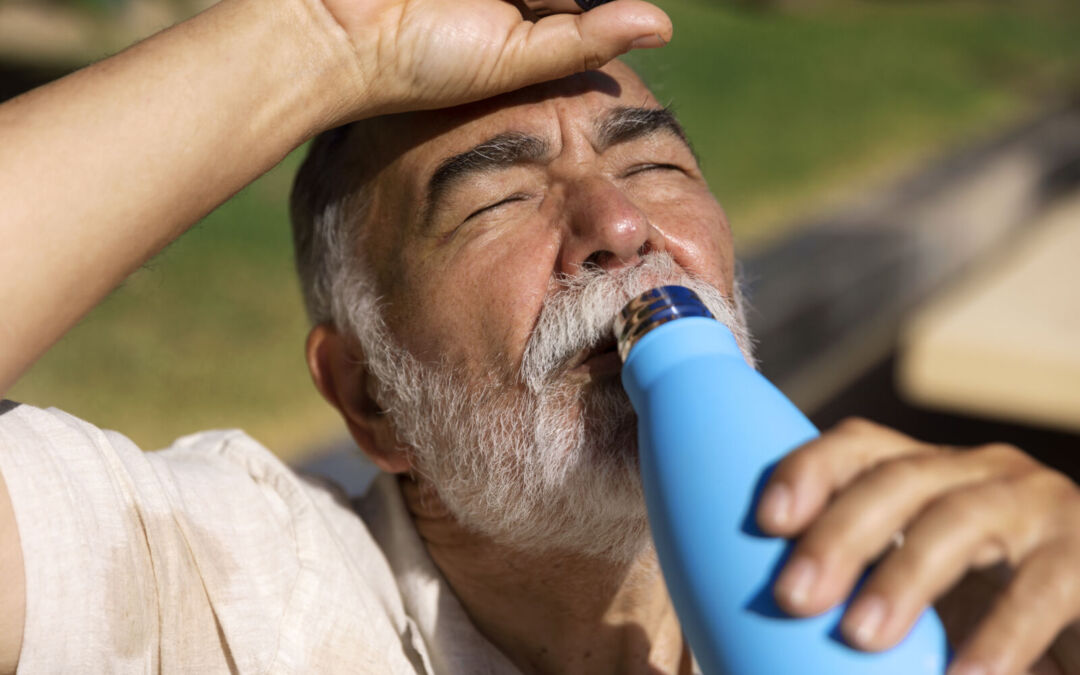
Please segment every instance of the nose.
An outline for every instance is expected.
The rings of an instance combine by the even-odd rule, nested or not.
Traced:
[[[644,253],[663,249],[663,240],[651,225],[647,216],[622,190],[604,178],[593,177],[576,184],[567,192],[566,234],[560,252],[557,271],[569,275],[577,274],[584,265],[594,265],[608,271],[637,264]]]

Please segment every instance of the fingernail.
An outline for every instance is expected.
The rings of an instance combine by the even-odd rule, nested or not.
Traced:
[[[663,47],[667,44],[659,35],[654,34],[652,35],[640,37],[632,41],[630,47],[633,49],[651,49]]]
[[[845,632],[856,646],[867,647],[878,633],[885,619],[885,603],[880,597],[872,595],[857,600],[853,606],[849,609],[844,621]]]
[[[782,483],[774,483],[767,488],[760,499],[759,512],[767,523],[777,527],[782,527],[789,522],[791,514],[791,491]]]
[[[809,600],[811,591],[816,579],[817,571],[815,562],[806,556],[799,556],[790,562],[781,575],[776,587],[778,593],[784,596],[793,606],[802,606]]]
[[[988,669],[981,665],[968,662],[962,663],[955,663],[947,670],[947,675],[989,675]]]

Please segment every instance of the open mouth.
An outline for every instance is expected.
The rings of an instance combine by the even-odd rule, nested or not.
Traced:
[[[621,361],[618,354],[616,340],[612,337],[608,337],[598,343],[594,346],[583,350],[571,360],[568,370],[572,373],[578,373],[591,376],[618,373],[621,369]]]

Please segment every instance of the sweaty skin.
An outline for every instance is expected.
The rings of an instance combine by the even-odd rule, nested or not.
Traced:
[[[368,245],[386,296],[387,324],[409,349],[419,355],[448,355],[453,362],[476,364],[507,363],[515,372],[553,274],[575,275],[588,259],[608,270],[637,263],[642,247],[670,253],[679,265],[730,293],[733,275],[733,248],[725,215],[706,184],[688,144],[665,130],[600,150],[594,131],[597,120],[622,107],[662,107],[629,68],[616,61],[599,72],[580,75],[446,112],[410,115],[403,125],[394,121],[394,132],[408,135],[407,127],[430,129],[435,120],[449,129],[399,155],[376,177],[373,222],[388,225],[371,229]],[[425,181],[441,160],[508,131],[529,134],[548,142],[548,157],[473,178],[444,196],[440,209],[424,224],[418,211]],[[474,210],[509,196],[516,199],[464,221]]]
[[[662,109],[632,70],[616,61],[602,69],[459,108],[372,120],[354,132],[374,165],[372,205],[363,248],[378,280],[388,326],[403,345],[424,360],[446,359],[480,377],[497,365],[510,387],[553,274],[576,275],[587,260],[608,270],[636,264],[643,250],[669,252],[679,265],[730,292],[733,266],[731,235],[722,209],[709,190],[686,140],[666,128],[621,142],[603,143],[596,123],[623,108]],[[526,554],[503,547],[462,527],[440,502],[432,485],[406,477],[403,484],[407,504],[431,555],[480,630],[525,672],[689,672],[691,663],[653,554],[650,550],[629,566],[562,553]],[[324,326],[315,330],[308,347],[325,394],[342,409],[358,441],[390,471],[408,472],[408,458],[389,427],[391,421],[370,402],[357,405],[357,354],[341,354],[349,345]],[[444,193],[433,213],[424,209],[426,183],[444,161],[491,138],[513,133],[537,137],[548,149],[539,157],[473,176]]]
[[[356,131],[355,141],[374,157],[372,204],[364,246],[384,302],[386,322],[398,341],[423,360],[446,359],[479,377],[493,368],[510,383],[552,274],[572,274],[587,260],[611,270],[636,263],[642,250],[667,250],[683,268],[730,292],[733,261],[730,234],[722,209],[706,188],[691,152],[677,136],[661,132],[602,149],[593,132],[596,121],[620,106],[660,107],[650,93],[626,67],[613,62],[599,73],[574,77],[460,108],[372,120]],[[1077,486],[1013,448],[993,446],[963,453],[922,443],[869,422],[851,421],[831,430],[781,464],[772,480],[774,498],[760,510],[764,530],[803,538],[776,589],[779,604],[796,615],[821,613],[846,598],[863,568],[887,551],[894,531],[909,529],[908,544],[888,555],[843,620],[844,636],[865,649],[882,649],[898,642],[924,607],[963,580],[941,603],[951,641],[968,646],[956,663],[958,673],[969,657],[1008,674],[1032,664],[1076,613],[1075,569],[1078,510]],[[437,491],[414,471],[387,418],[363,388],[362,357],[329,326],[318,326],[309,340],[309,361],[326,397],[340,409],[358,442],[385,470],[403,473],[405,499],[432,556],[481,630],[526,672],[594,672],[599,663],[620,663],[617,673],[648,666],[666,671],[681,639],[673,625],[655,618],[671,615],[670,603],[659,598],[651,554],[626,568],[560,555],[540,556],[509,551],[462,528],[439,501]],[[516,133],[538,137],[548,150],[540,156],[477,176],[443,196],[435,213],[425,211],[425,183],[442,161],[493,137]],[[994,585],[1006,600],[979,625],[956,619],[955,602],[972,603],[971,587],[986,593],[986,575],[965,575],[966,570],[1011,563],[1022,571],[1014,585]],[[1060,673],[1065,662],[1061,649],[1033,666],[1040,673]],[[1023,503],[1023,519],[1001,517],[1002,506]],[[1029,586],[1049,566],[1053,585]],[[1015,554],[1006,558],[1004,541],[1016,541]]]
[[[633,47],[657,47],[671,38],[671,24],[659,9],[638,0],[618,0],[581,15],[547,17],[534,25],[502,0],[225,0],[200,15],[118,55],[0,106],[0,309],[0,389],[9,386],[61,335],[130,273],[210,211],[314,134],[345,122],[413,110],[436,110],[383,123],[409,123],[408,143],[384,150],[376,207],[381,219],[371,244],[387,262],[379,279],[393,306],[389,326],[422,359],[441,352],[465,367],[516,363],[548,277],[586,260],[610,269],[633,263],[642,248],[664,247],[683,265],[728,290],[731,276],[730,240],[720,211],[683,146],[664,134],[600,149],[591,124],[613,104],[652,107],[656,100],[622,67],[445,113],[442,109],[597,67]],[[818,612],[843,598],[858,570],[884,550],[895,528],[908,531],[906,546],[889,553],[860,597],[877,602],[845,619],[846,633],[869,650],[897,641],[916,612],[975,568],[995,565],[1007,573],[988,615],[972,631],[951,633],[961,647],[957,667],[981,665],[984,673],[1017,673],[1029,667],[1078,669],[1061,648],[1039,661],[1056,636],[1080,614],[1080,493],[1072,482],[1013,448],[992,445],[966,453],[927,444],[858,420],[829,431],[782,463],[772,478],[780,496],[761,508],[763,528],[796,537],[814,583],[788,573],[777,588],[781,603],[795,613]],[[422,482],[403,478],[405,494],[428,548],[481,631],[527,672],[685,672],[690,662],[652,560],[644,556],[618,573],[588,560],[563,556],[516,556],[463,533]],[[345,338],[320,325],[309,337],[308,359],[321,390],[339,409],[360,445],[383,469],[408,475],[410,468]],[[447,154],[460,152],[484,136],[510,130],[542,138],[548,152],[463,192],[450,191],[426,229],[415,211],[418,180]],[[25,580],[14,517],[0,488],[0,613],[16,630],[0,630],[0,672],[14,670],[21,641]],[[395,194],[386,187],[393,178],[407,189]],[[403,274],[390,281],[391,264]]]
[[[536,23],[524,20],[516,8],[499,0],[225,0],[208,10],[121,53],[0,105],[0,241],[0,391],[6,391],[31,364],[123,279],[205,215],[315,134],[344,122],[394,111],[455,105],[598,66],[633,48],[662,46],[671,36],[671,23],[659,9],[639,0],[621,0],[580,16],[553,16]],[[13,513],[0,509],[1,615],[15,627],[23,626],[25,578]],[[0,672],[11,672],[18,659],[22,630],[1,630]]]

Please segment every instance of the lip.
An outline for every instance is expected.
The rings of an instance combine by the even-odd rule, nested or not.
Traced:
[[[617,374],[621,371],[622,363],[614,343],[615,342],[600,344],[597,348],[589,350],[576,359],[577,363],[570,369],[567,374],[592,378]]]

